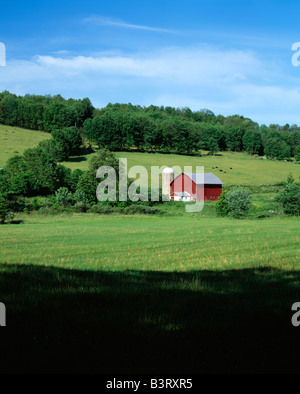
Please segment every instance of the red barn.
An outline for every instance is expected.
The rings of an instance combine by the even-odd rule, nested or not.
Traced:
[[[200,186],[204,185],[204,201],[214,201],[218,199],[222,192],[222,187],[223,183],[218,177],[211,173],[197,174],[199,173],[182,173],[173,180],[170,185],[170,196],[171,200],[184,201],[199,201],[203,199],[201,195],[201,190]]]

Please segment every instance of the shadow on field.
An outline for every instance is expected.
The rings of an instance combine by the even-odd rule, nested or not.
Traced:
[[[227,271],[204,271],[177,273],[133,271],[119,272],[79,271],[40,266],[0,265],[0,301],[6,304],[7,327],[1,328],[0,343],[1,354],[0,372],[36,372],[147,373],[220,373],[299,372],[298,352],[300,347],[300,329],[291,325],[291,305],[300,300],[299,286],[300,273],[266,269],[254,269]]]
[[[13,220],[8,223],[10,224],[22,224],[25,222],[22,220]]]
[[[87,158],[83,156],[73,156],[67,160],[65,161],[70,162],[78,163],[80,162],[87,161]]]

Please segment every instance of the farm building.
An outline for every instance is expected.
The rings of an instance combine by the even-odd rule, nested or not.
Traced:
[[[170,184],[170,200],[181,201],[200,201],[201,199],[200,186],[203,185],[204,180],[204,200],[207,201],[211,200],[213,201],[218,199],[222,192],[222,187],[223,183],[218,177],[211,173],[197,174],[199,173],[182,173],[173,180]]]

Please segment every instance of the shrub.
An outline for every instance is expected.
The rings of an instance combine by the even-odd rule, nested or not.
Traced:
[[[52,207],[46,206],[41,207],[38,211],[38,213],[44,215],[48,215],[55,214],[56,212],[56,210]]]
[[[239,188],[235,188],[231,190],[226,194],[226,199],[228,206],[228,214],[233,217],[238,218],[243,217],[247,215],[250,209],[251,205],[251,195],[249,190],[247,189]]]
[[[36,197],[32,199],[31,202],[31,208],[33,211],[37,211],[41,206],[37,197]]]
[[[88,211],[88,212],[102,214],[109,214],[113,212],[114,211],[113,207],[112,207],[108,205],[100,204],[94,204]]]
[[[9,211],[6,217],[6,221],[8,222],[12,222],[15,216],[15,213],[11,211]]]
[[[76,202],[77,203],[81,203],[85,205],[89,204],[88,203],[88,199],[84,190],[80,189],[77,189],[75,193],[73,194],[73,198]]]
[[[267,210],[257,213],[255,217],[259,219],[267,218],[272,217],[277,214],[276,211],[272,210]]]
[[[98,186],[101,180],[96,178],[96,174],[99,167],[106,166],[110,166],[116,169],[116,179],[118,179],[119,163],[114,154],[106,149],[101,149],[92,157],[90,161],[88,170],[81,175],[76,188],[84,190],[88,199],[90,203],[97,202],[96,191]]]
[[[88,208],[89,205],[88,204],[89,202],[87,197],[85,193],[82,189],[78,189],[73,195],[73,200],[77,202],[75,203],[74,207],[80,212],[86,212]]]
[[[1,224],[5,223],[9,216],[10,210],[9,202],[7,200],[4,196],[0,195],[0,222]]]
[[[64,207],[66,207],[71,200],[71,196],[72,196],[69,190],[65,187],[60,187],[56,192],[55,197],[56,195],[56,200],[58,204]]]
[[[80,178],[83,173],[83,171],[79,169],[76,169],[72,171],[70,178],[69,186],[71,191],[74,192],[76,191],[78,183]]]
[[[277,196],[276,201],[280,203],[282,207],[285,214],[292,215],[300,215],[300,185],[292,182],[288,182],[285,187],[283,191]]]
[[[223,192],[219,198],[216,205],[216,211],[218,216],[226,216],[229,212],[229,208],[228,203],[226,197],[228,192]]]
[[[160,210],[158,208],[154,208],[149,206],[133,204],[125,208],[124,212],[128,214],[155,214],[160,213]]]
[[[78,202],[73,206],[75,207],[77,211],[82,212],[86,212],[88,208],[88,205],[84,203],[79,201],[80,202]]]

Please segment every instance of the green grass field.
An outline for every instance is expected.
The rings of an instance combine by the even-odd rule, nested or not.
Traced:
[[[71,216],[44,217],[39,215],[25,216],[24,224],[0,226],[0,234],[1,262],[12,264],[31,264],[73,269],[98,270],[139,270],[172,271],[241,269],[245,268],[264,267],[283,269],[293,269],[298,268],[300,249],[300,227],[298,218],[275,218],[267,220],[238,220],[223,218],[188,216],[167,217],[123,216],[99,216],[91,214],[75,214]]]
[[[21,215],[16,218],[20,223],[0,226],[0,300],[5,303],[7,310],[7,331],[0,338],[1,353],[0,368],[2,372],[86,372],[109,373],[143,373],[290,372],[299,372],[298,351],[300,340],[297,329],[291,325],[291,305],[300,299],[300,271],[299,256],[300,234],[299,219],[286,217],[258,220],[238,220],[196,216],[159,217],[75,214],[57,216]]]
[[[208,156],[205,154],[201,157],[186,156],[182,155],[169,154],[129,152],[116,152],[117,158],[126,158],[128,161],[128,169],[134,166],[143,166],[147,169],[150,183],[151,166],[169,166],[167,167],[179,166],[184,172],[184,166],[192,166],[192,172],[196,172],[196,166],[204,166],[204,172],[210,172],[218,176],[225,185],[272,185],[286,181],[288,174],[292,173],[294,177],[298,180],[300,176],[300,165],[293,162],[288,162],[263,159],[259,157],[252,157],[245,153],[229,152],[223,152],[218,156]],[[72,169],[79,168],[83,170],[87,170],[89,159],[93,154],[84,156],[74,157],[69,161],[61,163]],[[176,171],[175,176],[179,175],[180,171]]]
[[[0,168],[5,166],[6,161],[11,157],[18,154],[22,154],[25,149],[35,147],[40,141],[51,138],[51,134],[38,131],[30,130],[13,127],[2,125],[0,125]]]
[[[40,214],[18,214],[13,223],[0,226],[0,301],[5,303],[7,310],[7,326],[0,338],[0,372],[85,372],[108,373],[200,373],[299,372],[298,351],[300,344],[299,330],[291,325],[292,303],[300,301],[300,233],[299,218],[282,216],[258,219],[258,214],[275,209],[274,200],[278,187],[262,187],[285,181],[290,172],[297,180],[300,175],[300,166],[294,163],[263,160],[240,153],[227,152],[219,156],[194,157],[145,153],[117,152],[117,156],[128,158],[128,166],[143,165],[150,171],[150,166],[205,165],[205,171],[215,173],[227,186],[231,184],[252,185],[255,192],[250,217],[243,220],[216,217],[214,201],[207,203],[200,214],[187,214],[183,203],[173,202],[158,205],[165,215],[126,215],[66,214],[44,216]],[[50,134],[0,126],[0,137],[4,143],[0,145],[0,168],[11,155],[35,145]],[[65,164],[73,169],[78,168],[86,169],[91,155],[74,158]]]

